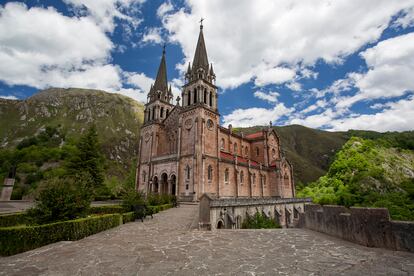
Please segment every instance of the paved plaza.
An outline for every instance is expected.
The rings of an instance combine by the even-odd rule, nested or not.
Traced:
[[[0,258],[0,275],[414,275],[414,254],[360,246],[308,230],[298,229],[254,230],[222,230],[214,232],[196,230],[198,205],[183,205],[180,207],[164,211],[145,221],[131,223],[73,242],[60,242],[14,256]]]

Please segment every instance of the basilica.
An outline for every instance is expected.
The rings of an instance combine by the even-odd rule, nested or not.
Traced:
[[[189,64],[185,76],[185,83],[182,88],[181,97],[174,98],[167,79],[166,58],[164,49],[155,82],[150,88],[144,114],[144,122],[141,128],[136,183],[138,191],[175,195],[182,201],[198,201],[203,194],[208,194],[218,198],[260,198],[267,197],[292,198],[295,194],[292,164],[282,155],[279,136],[271,126],[265,127],[260,131],[246,135],[241,132],[234,132],[231,125],[226,128],[220,125],[220,114],[218,108],[218,89],[215,84],[216,78],[213,67],[209,62],[203,32],[203,27],[201,23],[198,40],[192,64]]]

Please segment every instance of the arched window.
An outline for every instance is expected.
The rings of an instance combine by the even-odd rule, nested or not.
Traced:
[[[212,176],[213,170],[211,165],[209,165],[208,168],[208,173],[207,171],[208,179],[210,182],[212,180]]]
[[[186,175],[186,179],[189,180],[190,178],[191,169],[190,169],[189,165],[187,165],[185,171]]]
[[[156,119],[155,118],[155,108],[156,107],[152,108],[152,120]]]
[[[234,146],[234,154],[237,154],[238,148],[237,143],[235,143]]]
[[[224,150],[225,145],[225,141],[223,137],[221,140],[220,149],[223,150]]]
[[[191,103],[191,93],[192,92],[188,91],[187,96],[187,105],[190,105]]]
[[[164,109],[165,108],[161,107],[160,112],[160,118],[163,118],[164,113]]]
[[[244,173],[242,170],[240,173],[240,183],[243,184],[244,180]]]
[[[193,103],[197,103],[197,92],[196,88],[194,88],[193,97],[194,95],[193,99]]]
[[[213,106],[212,99],[212,93],[210,90],[209,97],[209,106]]]
[[[227,169],[225,169],[224,177],[224,181],[227,183],[229,180],[229,170]]]
[[[256,147],[256,156],[259,156],[260,151],[259,153],[259,149],[260,148]]]
[[[207,104],[207,89],[204,89],[204,104]]]

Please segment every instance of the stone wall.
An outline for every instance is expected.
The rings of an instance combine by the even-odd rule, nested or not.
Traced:
[[[11,195],[13,190],[14,182],[15,184],[15,179],[13,178],[5,178],[1,193],[0,200],[1,201],[7,201],[11,199]]]
[[[312,200],[308,199],[290,198],[261,197],[257,198],[244,198],[240,197],[236,198],[216,198],[212,195],[204,193],[200,199],[199,212],[199,228],[203,230],[215,230],[220,228],[229,229],[237,229],[241,228],[242,222],[246,219],[247,215],[253,216],[256,212],[261,212],[268,217],[273,219],[283,227],[295,227],[299,220],[299,214],[304,212],[304,205]]]
[[[354,207],[348,208],[341,206],[323,206],[315,204],[306,204],[304,214],[301,214],[300,223],[302,227],[321,232],[369,247],[380,247],[395,250],[401,250],[414,252],[414,222],[392,221],[386,208],[366,208]]]

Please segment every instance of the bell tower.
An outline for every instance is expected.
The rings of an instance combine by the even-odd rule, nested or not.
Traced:
[[[185,83],[182,92],[182,107],[192,107],[196,105],[200,105],[217,113],[217,88],[215,84],[216,77],[213,68],[212,64],[209,64],[203,33],[203,28],[202,21],[201,19],[200,30],[197,45],[192,65],[189,62],[187,71],[185,75]]]
[[[164,44],[161,60],[155,82],[151,87],[147,97],[147,103],[145,104],[144,117],[144,124],[147,124],[160,122],[168,116],[170,111],[174,107],[172,103],[173,99],[173,95],[171,90],[171,86],[168,86],[165,53],[165,46]]]

